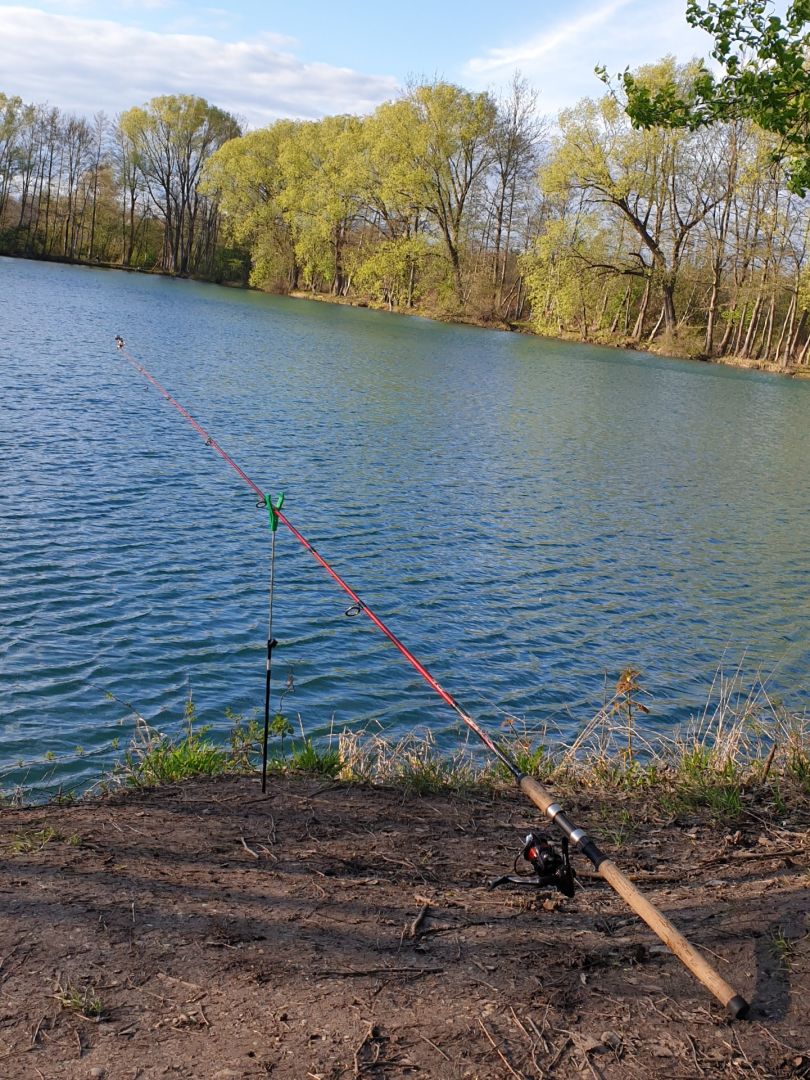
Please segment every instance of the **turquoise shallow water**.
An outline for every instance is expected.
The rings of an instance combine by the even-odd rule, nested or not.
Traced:
[[[799,709],[806,704],[810,662],[810,507],[810,385],[751,373],[130,274],[0,259],[0,783],[85,784],[109,759],[108,740],[132,733],[126,701],[163,729],[177,729],[190,687],[201,719],[226,732],[225,707],[247,713],[262,706],[269,545],[266,519],[249,490],[116,352],[112,335],[122,332],[130,350],[210,431],[264,490],[286,492],[285,512],[460,701],[493,728],[510,712],[534,726],[551,721],[570,733],[592,713],[624,665],[637,665],[654,697],[650,724],[665,728],[701,710],[718,664],[773,671],[771,686]],[[428,723],[447,746],[459,739],[453,716],[364,618],[346,619],[348,600],[287,533],[279,531],[275,616],[277,695],[290,673],[296,688],[284,704],[313,733],[372,722],[395,734]],[[48,751],[66,760],[56,768],[12,769]]]

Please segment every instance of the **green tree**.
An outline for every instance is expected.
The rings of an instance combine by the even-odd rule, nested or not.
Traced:
[[[701,133],[665,129],[633,130],[621,104],[613,95],[605,95],[598,103],[587,99],[559,116],[560,133],[553,141],[548,160],[540,175],[541,185],[548,194],[573,200],[584,214],[599,214],[603,222],[622,223],[633,231],[637,242],[615,250],[609,259],[589,259],[582,250],[583,269],[643,279],[645,286],[633,336],[641,336],[648,307],[653,296],[661,298],[661,316],[654,329],[663,327],[671,338],[677,326],[676,295],[682,266],[695,246],[695,229],[728,193],[728,185],[718,173],[706,137]],[[689,80],[689,68],[678,67],[670,56],[638,73],[639,81],[652,86]]]
[[[10,97],[0,91],[0,224],[2,222],[7,205],[15,172],[15,160],[22,121],[23,102],[18,96]]]
[[[456,304],[463,309],[465,297],[462,260],[471,207],[483,187],[492,158],[491,137],[496,118],[496,105],[487,93],[470,93],[455,85],[438,82],[414,87],[403,100],[384,107],[390,126],[389,140],[393,139],[397,148],[396,181],[401,197],[422,210],[435,226],[443,242],[450,264]]]
[[[321,280],[334,295],[345,295],[351,283],[351,270],[346,259],[354,228],[362,207],[362,194],[365,187],[365,169],[360,137],[362,120],[351,116],[332,116],[319,121],[299,123],[279,146],[278,161],[282,180],[279,202],[293,232],[297,260],[307,284],[314,289]]]
[[[703,4],[688,0],[686,18],[690,25],[701,28],[714,38],[713,58],[724,68],[719,78],[702,65],[686,90],[675,82],[651,88],[627,70],[619,77],[626,93],[628,114],[636,126],[700,127],[720,120],[747,117],[781,139],[779,154],[787,159],[793,191],[803,194],[810,186],[810,0],[795,0],[788,7],[784,20],[774,14],[768,0],[709,0]]]
[[[186,274],[196,269],[195,246],[198,242],[197,229],[204,196],[199,186],[202,169],[207,159],[223,144],[240,133],[236,119],[201,98],[188,95],[172,95],[153,98],[143,107],[130,109],[120,117],[119,126],[135,151],[137,162],[150,196],[164,223],[164,242],[160,268],[170,272]]]
[[[222,213],[224,238],[248,250],[251,258],[250,283],[280,292],[297,288],[299,271],[295,250],[295,233],[282,205],[285,179],[278,159],[286,142],[294,138],[298,125],[295,121],[281,120],[270,126],[228,141],[211,156],[204,168],[201,190],[217,199]]]

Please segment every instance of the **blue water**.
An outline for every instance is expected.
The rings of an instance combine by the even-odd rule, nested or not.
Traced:
[[[591,715],[624,666],[636,665],[652,695],[650,724],[663,729],[699,711],[720,663],[771,673],[771,687],[798,709],[806,706],[810,660],[810,507],[810,385],[776,377],[132,274],[0,259],[0,784],[84,785],[113,759],[109,740],[131,735],[131,705],[162,730],[177,730],[190,689],[201,719],[226,733],[225,707],[248,715],[263,703],[269,533],[251,492],[113,348],[113,334],[209,429],[263,490],[285,490],[287,515],[469,710],[495,729],[509,712],[534,726],[550,722],[570,734]],[[349,600],[282,528],[277,535],[275,702],[290,674],[295,684],[284,708],[311,733],[372,724],[394,735],[427,723],[447,746],[460,738],[452,715],[365,618],[345,618]],[[58,760],[43,768],[11,768],[49,752]]]

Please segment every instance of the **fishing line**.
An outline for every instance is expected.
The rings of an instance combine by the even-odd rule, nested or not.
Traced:
[[[261,489],[241,468],[213,437],[127,350],[123,339],[119,335],[116,339],[117,347],[123,356],[184,418],[202,438],[206,446],[211,448],[231,467],[259,498],[259,505],[266,506],[272,519],[281,522],[295,538],[313,557],[353,601],[350,611],[364,614],[391,642],[411,665],[445,702],[478,736],[481,740],[498,758],[517,780],[521,773],[504,752],[493,740],[438,682],[428,670],[399,639],[373,610],[366,605],[355,591],[292,523]]]
[[[313,557],[352,600],[351,614],[364,614],[389,640],[415,670],[508,770],[523,793],[561,830],[569,844],[588,858],[597,871],[709,991],[736,1017],[746,1016],[750,1005],[706,960],[598,847],[583,829],[576,827],[563,811],[550,791],[533,778],[525,775],[493,739],[434,677],[383,621],[363,602],[355,591],[281,511],[282,497],[275,504],[206,430],[191,415],[127,350],[123,338],[117,334],[115,344],[122,355],[184,418],[210,447],[231,467],[259,498],[259,505],[266,506],[273,539],[279,521]],[[266,674],[265,739],[263,750],[263,786],[266,779],[266,753],[269,718],[269,689],[272,624],[269,628]],[[271,606],[273,569],[271,556]]]

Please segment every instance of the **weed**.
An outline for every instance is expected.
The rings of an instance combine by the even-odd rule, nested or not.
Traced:
[[[340,773],[343,763],[339,749],[328,747],[324,749],[318,749],[310,738],[305,738],[302,744],[297,747],[293,744],[288,764],[291,769],[324,776],[335,777]]]
[[[61,842],[76,847],[81,846],[82,838],[77,834],[65,835],[48,826],[40,829],[33,828],[21,831],[12,835],[7,844],[7,850],[9,854],[29,854],[43,850],[48,844]]]
[[[136,787],[148,787],[163,783],[173,783],[194,777],[221,775],[232,768],[232,760],[227,751],[205,738],[211,727],[207,725],[195,731],[196,710],[190,693],[185,708],[186,733],[181,739],[173,739],[152,733],[150,728],[141,746],[127,753],[124,759],[124,771],[128,785]]]
[[[550,778],[554,770],[555,766],[545,741],[540,740],[537,735],[529,731],[524,723],[520,723],[509,716],[502,726],[506,729],[506,735],[499,740],[499,745],[514,764],[521,774],[542,778]],[[492,765],[492,777],[508,781],[512,779],[512,772],[498,761]]]
[[[609,812],[603,815],[603,819],[599,826],[599,832],[604,841],[616,847],[620,847],[636,836],[637,826],[630,811],[622,808],[617,814]]]
[[[807,748],[806,743],[802,743],[795,734],[789,742],[786,753],[785,770],[788,776],[798,783],[806,793],[810,793],[810,753]]]
[[[633,762],[634,747],[633,743],[634,731],[634,709],[638,712],[647,714],[651,711],[646,705],[637,700],[638,695],[648,692],[641,688],[639,680],[641,672],[633,667],[627,667],[621,672],[617,685],[611,708],[612,714],[622,718],[627,740],[626,753],[628,761]]]
[[[293,725],[286,716],[278,711],[270,722],[268,730],[269,734],[280,739],[280,752],[282,759],[284,756],[284,738],[293,734],[294,730]]]
[[[80,989],[67,980],[64,985],[60,980],[53,995],[63,1008],[69,1009],[88,1019],[97,1020],[101,1019],[104,1014],[103,1002],[92,986],[87,985]]]
[[[793,954],[795,951],[795,945],[790,939],[786,937],[784,930],[778,926],[771,934],[770,942],[773,953],[782,967],[787,970],[791,969]]]
[[[62,838],[53,828],[48,826],[41,829],[28,829],[12,835],[8,844],[8,851],[13,854],[23,854],[32,853],[44,849],[48,843]]]
[[[462,752],[452,755],[444,754],[436,748],[433,734],[428,730],[424,735],[410,734],[396,741],[389,740],[379,735],[366,732],[344,732],[338,740],[343,763],[341,773],[343,779],[396,784],[413,793],[426,794],[441,790],[462,790],[481,782],[491,783],[492,773],[475,767],[473,760],[468,754]]]
[[[207,740],[205,736],[210,728],[206,726],[176,742],[166,738],[138,758],[129,753],[124,757],[129,783],[135,787],[146,787],[164,783],[175,783],[192,777],[221,775],[229,770],[229,758],[226,751]]]
[[[254,766],[254,758],[260,756],[262,747],[262,732],[258,721],[255,715],[245,719],[243,715],[234,712],[229,708],[225,708],[225,718],[230,721],[232,726],[229,736],[232,766],[236,771],[250,771]]]

